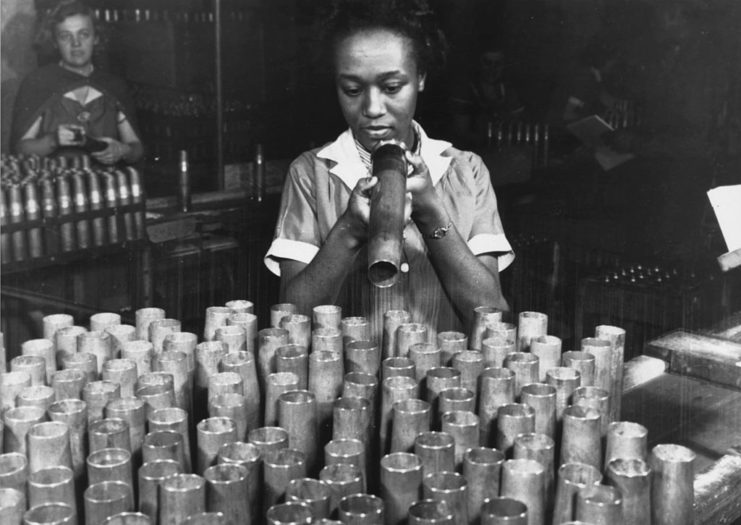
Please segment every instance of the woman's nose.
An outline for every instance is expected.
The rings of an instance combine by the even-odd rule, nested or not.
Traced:
[[[376,89],[369,89],[366,94],[363,105],[363,113],[366,117],[375,118],[384,114],[384,106],[382,93]]]
[[[81,45],[81,39],[79,36],[75,35],[73,35],[72,40],[72,46],[75,47],[80,47]]]

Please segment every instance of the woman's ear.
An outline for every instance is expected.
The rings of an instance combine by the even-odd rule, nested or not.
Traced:
[[[419,76],[418,83],[418,91],[424,91],[425,84],[426,78],[426,74],[422,74]]]

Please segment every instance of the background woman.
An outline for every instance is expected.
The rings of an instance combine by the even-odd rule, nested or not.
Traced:
[[[406,309],[415,321],[427,324],[432,339],[436,330],[466,329],[475,306],[490,305],[506,309],[498,274],[514,257],[502,228],[488,170],[478,156],[455,149],[447,142],[431,139],[413,119],[419,93],[423,91],[429,74],[441,65],[444,41],[424,0],[346,0],[337,3],[328,21],[327,40],[339,105],[349,128],[330,144],[303,154],[292,163],[286,180],[275,237],[265,260],[270,269],[281,276],[282,300],[295,303],[304,314],[319,304],[341,304],[344,314],[369,316],[375,338],[380,334],[383,315],[389,309]],[[366,273],[370,189],[378,182],[370,176],[370,153],[379,142],[393,139],[408,145],[407,159],[413,169],[407,180],[407,191],[410,196],[410,218],[404,230],[404,263],[399,281],[389,288],[371,287]]]
[[[79,155],[85,146],[94,159],[104,164],[113,164],[120,161],[132,163],[142,158],[143,150],[136,128],[134,107],[123,82],[119,79],[95,68],[93,61],[94,51],[100,40],[99,26],[92,10],[80,1],[63,1],[44,18],[37,39],[38,47],[51,46],[59,53],[59,62],[42,67],[29,75],[20,86],[14,109],[11,142],[17,153],[42,155]],[[86,144],[86,136],[102,142],[95,147]]]

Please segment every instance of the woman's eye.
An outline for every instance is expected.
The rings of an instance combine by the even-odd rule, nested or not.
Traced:
[[[347,86],[342,88],[343,93],[348,96],[355,96],[359,95],[361,91],[360,88],[356,87],[347,87]]]
[[[390,94],[397,93],[402,88],[402,84],[392,84],[384,86],[384,90],[388,93],[392,93]]]
[[[65,33],[58,35],[58,39],[63,42],[67,42],[71,40],[71,35],[68,33]]]

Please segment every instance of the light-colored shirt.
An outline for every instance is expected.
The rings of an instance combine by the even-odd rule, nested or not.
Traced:
[[[280,276],[280,259],[290,259],[308,264],[320,249],[332,228],[347,207],[352,190],[360,179],[368,176],[368,170],[361,159],[351,133],[349,129],[328,145],[302,154],[292,164],[286,179],[274,239],[265,257],[266,266]],[[403,270],[396,284],[388,288],[378,288],[371,285],[367,275],[367,252],[365,248],[360,251],[343,285],[337,302],[343,309],[343,316],[367,316],[370,320],[373,334],[380,340],[384,312],[393,309],[402,309],[411,312],[412,321],[427,324],[429,340],[433,341],[437,331],[450,330],[464,330],[447,297],[428,257],[424,239],[411,220],[404,229]],[[430,171],[431,178],[457,230],[466,241],[474,255],[495,254],[501,271],[515,258],[503,230],[489,173],[480,157],[472,153],[459,151],[447,142],[428,138],[422,128],[418,126],[421,156]]]

